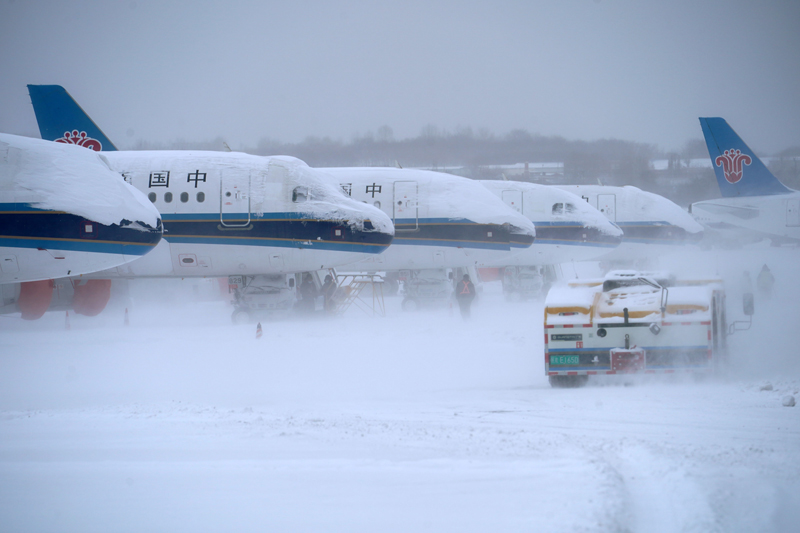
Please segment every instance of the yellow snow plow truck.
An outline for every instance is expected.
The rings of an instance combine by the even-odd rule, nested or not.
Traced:
[[[709,372],[724,352],[726,335],[725,296],[722,280],[677,280],[664,274],[614,270],[601,280],[575,280],[567,286],[553,287],[547,294],[544,314],[545,348],[545,369],[552,387],[575,387],[584,385],[590,376],[630,373],[646,373]]]

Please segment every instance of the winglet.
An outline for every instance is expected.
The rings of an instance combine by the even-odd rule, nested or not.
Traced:
[[[39,127],[42,139],[70,144],[78,144],[97,151],[117,151],[116,147],[61,85],[27,85]]]
[[[719,186],[723,197],[758,196],[790,193],[792,190],[783,185],[768,169],[763,163],[727,123],[724,119],[718,117],[708,118],[699,118],[709,153]]]

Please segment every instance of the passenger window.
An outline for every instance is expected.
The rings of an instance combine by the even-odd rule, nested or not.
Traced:
[[[377,208],[380,209],[381,205],[380,201],[374,201],[373,205]]]
[[[292,197],[292,201],[295,203],[300,203],[305,202],[309,199],[308,189],[302,186],[298,186],[293,190]]]
[[[151,191],[148,195],[148,199],[153,203],[155,203],[157,198],[157,197],[156,193],[152,192]]]
[[[190,195],[186,192],[182,192],[180,196],[180,200],[183,204],[184,203],[188,202],[189,196]]]
[[[164,201],[167,203],[171,203],[173,196],[171,192],[166,192],[164,195]]]
[[[198,202],[202,203],[203,201],[204,203],[205,196],[206,195],[202,192],[198,192],[196,196]]]

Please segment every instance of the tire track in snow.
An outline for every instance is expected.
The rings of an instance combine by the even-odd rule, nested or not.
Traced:
[[[691,533],[710,533],[723,531],[715,514],[711,503],[712,495],[707,493],[685,468],[681,457],[670,457],[642,443],[631,443],[624,439],[618,443],[607,443],[601,447],[600,454],[610,467],[618,473],[620,482],[619,490],[623,492],[629,516],[619,516],[620,521],[629,520],[627,530],[635,532],[666,533],[682,532]]]

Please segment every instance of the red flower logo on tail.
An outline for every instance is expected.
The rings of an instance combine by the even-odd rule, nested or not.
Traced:
[[[55,142],[67,144],[73,144],[85,147],[98,152],[102,150],[102,146],[100,142],[90,137],[88,137],[85,131],[78,132],[76,129],[71,132],[65,132],[62,138],[55,140]]]
[[[734,184],[740,181],[743,176],[743,165],[750,165],[752,161],[751,156],[742,153],[737,149],[724,150],[723,155],[719,156],[715,159],[716,166],[722,166],[725,178],[729,183]]]

